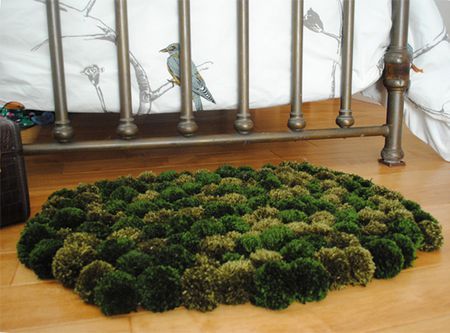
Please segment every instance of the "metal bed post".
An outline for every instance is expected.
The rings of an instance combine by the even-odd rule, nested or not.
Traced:
[[[288,127],[294,131],[299,131],[305,128],[306,124],[302,110],[302,84],[303,80],[302,76],[303,72],[303,24],[304,0],[293,0],[293,13],[292,60],[291,107],[290,117],[288,121]]]
[[[59,0],[47,0],[46,3],[50,53],[52,74],[53,94],[54,92],[55,116],[56,119],[53,134],[54,138],[60,143],[65,143],[70,142],[74,134],[68,115],[66,88],[63,51],[62,43],[61,30],[60,9]]]
[[[120,121],[117,132],[120,137],[127,140],[132,139],[136,136],[138,129],[134,122],[132,111],[131,75],[130,74],[129,42],[128,25],[127,4],[127,0],[115,0],[115,6],[116,24],[118,65],[119,77],[120,101]]]
[[[239,97],[239,107],[234,125],[235,129],[241,134],[245,135],[250,133],[254,126],[249,110],[249,0],[238,0],[238,61]]]
[[[194,118],[192,100],[193,97],[192,92],[192,71],[191,48],[190,8],[190,0],[179,0],[179,20],[180,42],[180,71],[181,91],[182,95],[180,120],[177,127],[179,133],[185,136],[192,136],[197,131],[198,127]]]
[[[342,57],[341,80],[341,102],[339,114],[335,121],[337,125],[342,128],[347,128],[352,126],[355,122],[353,117],[351,108],[352,96],[352,81],[353,59],[354,20],[354,12],[355,0],[343,0],[343,21],[342,44]]]
[[[404,104],[404,95],[410,83],[410,56],[407,51],[408,39],[408,30],[409,12],[410,0],[392,0],[392,17],[393,25],[391,35],[391,43],[385,56],[385,67],[383,81],[388,91],[387,112],[387,125],[390,133],[386,136],[385,145],[381,153],[381,162],[389,166],[402,165],[404,164],[402,160],[404,153],[401,146],[403,118]]]

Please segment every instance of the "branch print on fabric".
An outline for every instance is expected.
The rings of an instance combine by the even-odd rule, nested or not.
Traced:
[[[337,66],[339,66],[341,61],[341,47],[343,24],[343,17],[342,19],[343,11],[343,5],[341,1],[342,0],[338,0],[339,6],[340,29],[338,35],[332,33],[325,30],[323,22],[320,17],[320,15],[311,8],[309,9],[304,17],[304,26],[310,30],[316,33],[322,34],[337,41],[337,56],[332,65],[331,78],[331,89],[329,97],[334,98],[336,94],[336,74]]]
[[[90,32],[81,34],[77,31],[64,32],[62,39],[73,38],[80,38],[84,40],[99,40],[108,41],[116,44],[117,35],[115,30],[109,26],[99,18],[90,14],[95,5],[98,0],[89,0],[84,8],[80,9],[67,4],[63,1],[60,2],[60,11],[65,13],[65,17],[80,22],[77,24],[66,25],[69,26],[83,26],[83,30],[87,30]],[[152,109],[152,103],[174,87],[171,82],[167,82],[156,89],[152,90],[147,73],[143,67],[131,51],[129,53],[131,66],[133,67],[139,91],[139,105],[138,114],[149,114]],[[106,107],[103,94],[98,82],[95,81],[99,79],[100,72],[95,68],[91,66],[82,70],[82,73],[86,75],[94,86],[97,92],[102,109],[106,112]],[[33,47],[30,51],[34,52],[38,50],[43,46],[48,43],[48,39],[45,40]],[[201,66],[208,64],[212,64],[212,62],[208,62],[196,67],[198,72],[202,70],[206,70],[209,68]],[[46,0],[34,0],[34,1],[45,4]]]
[[[97,1],[98,0],[89,0],[85,7],[81,9],[76,8],[67,4],[62,1],[60,3],[60,11],[65,13],[71,20],[78,20],[80,21],[79,25],[69,25],[72,26],[83,26],[84,30],[88,30],[89,33],[80,34],[76,31],[64,32],[63,39],[68,38],[81,38],[85,40],[100,40],[109,41],[115,44],[117,38],[116,31],[105,23],[100,19],[91,15],[91,12]],[[130,50],[129,54],[130,58],[130,62],[134,70],[139,89],[139,107],[138,114],[143,114],[150,113],[153,99],[153,92],[151,89],[147,74],[144,69]],[[34,47],[31,51],[36,51],[48,42],[48,38]],[[45,0],[33,0],[44,4],[45,4]]]
[[[102,90],[100,86],[100,74],[104,72],[104,68],[100,68],[99,66],[94,64],[95,65],[88,66],[80,73],[87,76],[89,80],[96,90],[103,111],[107,113],[107,110]]]

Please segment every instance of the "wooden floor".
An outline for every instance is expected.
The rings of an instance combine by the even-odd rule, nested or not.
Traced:
[[[108,318],[104,317],[96,307],[86,305],[71,291],[54,282],[39,281],[33,273],[17,262],[15,246],[23,225],[11,226],[0,231],[0,331],[15,332],[279,332],[450,332],[450,164],[445,162],[428,147],[405,130],[404,137],[405,167],[388,168],[376,162],[383,144],[383,138],[364,138],[282,143],[185,148],[181,149],[160,149],[151,151],[84,153],[31,157],[27,158],[32,209],[34,214],[50,193],[62,187],[72,187],[81,182],[87,182],[129,174],[136,175],[145,170],[163,171],[169,169],[179,170],[204,168],[213,169],[222,164],[261,166],[267,162],[277,163],[284,160],[307,161],[339,170],[358,174],[402,193],[407,197],[418,202],[442,222],[447,242],[440,252],[421,253],[413,268],[408,269],[392,280],[376,280],[367,287],[350,287],[330,294],[324,301],[305,305],[295,304],[282,311],[270,311],[249,305],[235,306],[221,306],[212,312],[206,314],[181,308],[160,315],[142,311],[130,315]],[[309,128],[333,127],[338,104],[335,100],[305,105],[305,113]],[[106,130],[107,126],[114,127],[118,116],[73,116],[78,139],[88,137],[85,130],[77,130],[81,126],[96,130],[95,137],[109,137],[114,135],[114,129]],[[284,130],[289,110],[283,107],[276,110],[260,110],[253,112],[257,130]],[[232,131],[233,112],[217,114],[203,113],[198,121],[203,133]],[[151,117],[139,120],[142,134],[154,136],[174,133],[175,116]],[[357,125],[380,124],[384,122],[385,113],[380,107],[356,101],[355,110]],[[48,131],[44,130],[38,136],[48,140]],[[32,139],[32,131],[25,134],[27,141]],[[157,124],[154,131],[147,123]],[[213,122],[213,117],[220,117],[219,121]]]

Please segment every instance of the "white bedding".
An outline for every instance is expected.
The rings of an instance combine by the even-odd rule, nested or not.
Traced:
[[[114,0],[97,0],[87,17],[82,11],[89,0],[61,0],[64,9],[61,14],[69,108],[71,112],[85,112],[102,111],[96,88],[83,72],[86,67],[96,65],[103,70],[99,79],[99,86],[103,94],[107,111],[119,111],[116,52],[114,43],[104,37],[113,33],[104,30],[114,26]],[[47,39],[46,14],[45,7],[41,0],[2,0],[0,14],[2,25],[0,32],[0,71],[2,79],[0,83],[0,99],[20,101],[30,108],[49,110],[53,107],[48,44],[44,43],[39,49],[34,48]],[[291,33],[291,0],[250,0],[250,43],[251,107],[264,107],[289,103],[290,97]],[[237,104],[237,62],[236,1],[224,0],[191,0],[193,60],[200,67],[202,75],[217,104],[212,104],[203,99],[204,109],[226,109],[235,108]],[[339,95],[340,60],[339,45],[341,22],[341,0],[306,0],[305,13],[311,8],[310,17],[305,29],[304,96],[307,101],[323,99]],[[144,69],[155,98],[156,90],[170,79],[166,63],[168,55],[158,51],[178,40],[177,0],[130,0],[128,4],[130,33],[130,49],[137,61]],[[375,82],[380,76],[379,64],[387,47],[390,28],[390,0],[357,0],[356,13],[355,55],[354,68],[354,91],[360,91]],[[149,105],[140,106],[140,91],[133,71],[134,111],[142,113],[178,112],[180,106],[180,88],[176,86]],[[167,84],[162,91],[172,86]]]
[[[114,0],[60,0],[63,8],[61,12],[69,112],[117,112],[119,108],[116,52],[114,42]],[[413,132],[431,145],[445,158],[450,160],[449,120],[450,116],[450,48],[443,22],[432,0],[412,0],[410,39],[416,66],[423,68],[424,73],[413,73],[406,111],[406,122]],[[31,109],[52,110],[53,106],[45,7],[42,0],[0,0],[0,101],[19,100]],[[180,88],[167,82],[171,78],[166,65],[168,54],[158,52],[178,39],[177,0],[130,0],[128,6],[130,26],[130,49],[132,53],[133,106],[135,112],[142,114],[180,111]],[[291,0],[250,0],[250,80],[251,108],[288,104],[290,99],[291,55]],[[193,59],[217,104],[203,100],[204,109],[231,109],[237,106],[237,56],[236,7],[234,0],[191,0]],[[305,102],[339,96],[340,80],[340,39],[342,0],[305,0],[305,11],[304,96]],[[391,23],[391,0],[356,0],[356,8],[353,91],[358,92],[373,87],[365,93],[377,98],[381,95],[374,93],[373,85],[382,75],[383,56],[389,43]],[[89,4],[94,4],[90,10],[82,11]],[[142,89],[143,83],[148,84],[151,89]],[[432,120],[425,125],[424,118]],[[414,116],[418,111],[421,117]]]

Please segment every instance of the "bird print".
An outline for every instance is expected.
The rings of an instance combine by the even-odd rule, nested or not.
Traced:
[[[198,70],[196,65],[192,61],[192,84],[193,100],[195,107],[196,111],[202,111],[203,109],[202,98],[212,103],[217,104],[211,93],[207,87],[205,82],[203,78]],[[167,62],[168,71],[172,77],[171,83],[179,86],[181,85],[180,78],[180,43],[173,43],[159,51],[164,53],[168,53],[169,55]]]

